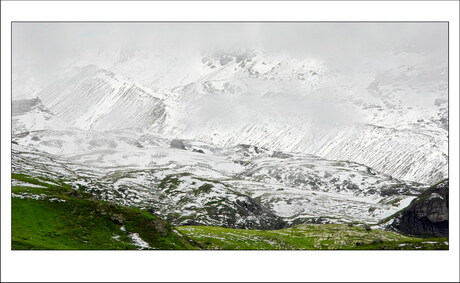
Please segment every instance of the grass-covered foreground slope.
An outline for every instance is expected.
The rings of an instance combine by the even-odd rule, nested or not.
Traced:
[[[320,224],[302,225],[279,230],[255,230],[235,229],[207,226],[185,226],[175,227],[153,215],[147,211],[100,201],[85,192],[77,190],[59,180],[53,180],[13,173],[12,200],[12,249],[77,249],[81,250],[94,249],[198,249],[281,249],[285,250],[298,249],[448,249],[448,238],[423,239],[404,236],[393,232],[339,224]]]
[[[174,229],[171,225],[147,212],[136,208],[124,207],[106,202],[98,201],[83,193],[73,189],[68,185],[51,180],[46,180],[13,173],[12,224],[12,249],[151,249],[191,249],[195,248],[189,241]]]
[[[448,238],[438,238],[426,239],[408,237],[392,232],[374,229],[372,230],[357,226],[350,226],[342,224],[310,224],[308,225],[301,225],[290,228],[275,230],[244,230],[205,226],[185,226],[179,227],[179,230],[187,235],[206,249],[253,250],[265,249],[300,250],[335,249],[343,249],[347,250],[356,249],[389,249],[393,250],[408,249],[448,249]]]

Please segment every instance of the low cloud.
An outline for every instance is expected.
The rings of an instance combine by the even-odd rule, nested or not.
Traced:
[[[386,57],[389,51],[396,50],[424,53],[429,60],[447,60],[447,23],[306,23],[91,23],[13,23],[13,68],[19,70],[27,67],[40,73],[57,71],[79,55],[100,51],[116,46],[125,50],[144,49],[154,52],[163,51],[170,54],[181,54],[195,50],[231,48],[263,48],[269,52],[281,52],[293,57],[308,57],[323,60],[330,66],[343,69],[347,69],[365,61],[376,66],[392,63]]]
[[[333,127],[340,123],[361,122],[361,117],[354,107],[349,102],[343,101],[338,101],[337,96],[333,88],[324,87],[308,94],[299,89],[291,89],[290,91],[271,93],[257,92],[259,93],[245,93],[237,96],[229,95],[211,95],[200,97],[191,107],[189,111],[185,112],[180,124],[191,128],[207,126],[211,123],[220,127],[231,127],[244,124],[257,123],[272,123],[292,125],[294,121],[301,123],[306,123],[313,122],[316,126],[327,127]]]

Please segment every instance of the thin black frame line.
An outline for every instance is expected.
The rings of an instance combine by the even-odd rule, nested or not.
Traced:
[[[358,23],[419,23],[449,23],[449,21],[354,21],[291,21],[293,20],[285,21],[260,21],[256,20],[252,21],[217,21],[213,20],[209,21],[199,20],[195,21],[191,20],[177,21],[173,20],[169,21],[162,20],[158,21],[152,21],[154,20],[150,21],[11,21],[12,24],[20,23],[24,24],[43,23],[79,23],[83,24],[88,23],[118,23],[122,24],[131,23],[190,23],[269,23],[282,23],[280,24],[287,23],[324,23],[351,23],[349,24]]]
[[[10,57],[10,87],[11,85],[10,95],[11,101],[10,106],[10,110],[12,114],[13,90],[12,84],[13,48],[13,23],[183,23],[193,22],[212,23],[447,23],[447,56],[448,78],[448,122],[450,119],[450,63],[450,32],[449,27],[450,21],[323,21],[253,21],[255,22],[249,21],[50,21],[11,21],[10,28]],[[313,250],[217,250],[220,251],[277,251],[281,252],[288,251],[300,252],[317,251],[331,251],[335,252],[340,251],[354,252],[367,251],[374,251],[372,250],[342,250],[338,249],[332,250],[327,250],[315,249]],[[100,252],[111,251],[140,251],[138,250],[71,250],[77,252],[96,251]],[[448,174],[447,179],[449,179],[450,159],[450,139],[448,138],[448,159],[447,157]],[[52,252],[59,251],[70,251],[68,250],[35,250],[38,251]],[[10,215],[12,215],[12,198],[10,195]],[[11,114],[10,119],[11,127],[10,132],[12,137],[12,125],[13,117]],[[12,154],[10,156],[10,169],[12,173]],[[160,250],[163,251],[194,251],[192,250]],[[32,251],[30,250],[13,250],[11,246],[11,251],[19,252],[24,251]],[[447,250],[436,250],[440,252],[451,250],[449,245]],[[10,191],[11,193],[12,179],[10,175]],[[387,251],[391,252],[396,250],[376,250],[379,251]],[[448,128],[448,137],[450,133],[450,128]],[[12,235],[12,221],[11,224],[11,237]],[[199,250],[202,251],[213,251],[211,250]],[[141,250],[145,252],[152,250]],[[0,245],[0,252],[2,248],[2,245]],[[428,250],[419,250],[425,252]],[[12,153],[12,146],[10,149]]]
[[[285,2],[281,0],[197,0],[167,0],[168,2],[172,1],[173,2],[245,2],[249,1],[262,2]],[[342,2],[399,2],[402,0],[319,0],[321,1],[315,0],[287,0],[293,2],[315,2],[332,1],[337,2],[335,1]],[[164,0],[136,0],[132,1],[122,0],[99,0],[97,1],[118,2],[164,2]],[[459,0],[403,0],[409,2],[453,2]],[[95,0],[46,0],[46,2],[90,2]],[[42,0],[2,0],[0,1],[21,2],[45,2]]]

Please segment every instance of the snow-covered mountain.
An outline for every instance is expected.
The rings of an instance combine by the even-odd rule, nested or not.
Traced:
[[[425,183],[432,183],[447,177],[448,112],[447,103],[447,68],[445,62],[426,63],[422,54],[399,53],[390,55],[401,59],[400,65],[387,69],[360,68],[349,72],[341,72],[330,69],[321,61],[310,59],[294,59],[282,54],[274,55],[255,50],[234,50],[204,54],[171,55],[165,56],[143,50],[126,51],[115,49],[76,60],[73,67],[58,80],[35,94],[55,117],[81,129],[102,131],[137,127],[169,137],[176,137],[207,142],[227,147],[243,144],[250,144],[274,150],[312,154],[333,160],[346,160],[364,164],[396,178]],[[95,62],[104,67],[85,63]]]
[[[155,127],[161,129],[165,115],[165,108],[161,100],[129,81],[120,79],[113,73],[99,68],[93,65],[88,66],[71,71],[68,77],[40,91],[37,95],[52,113],[63,120],[85,130],[105,130],[136,127],[145,128]]]
[[[74,59],[71,66],[50,83],[23,74],[14,74],[13,97],[13,172],[54,179],[64,180],[75,187],[84,189],[101,199],[147,209],[175,224],[196,224],[246,228],[279,228],[298,223],[315,222],[358,222],[375,223],[404,207],[431,184],[446,178],[448,173],[448,137],[447,70],[445,62],[426,62],[423,54],[392,53],[388,55],[399,59],[397,65],[375,68],[364,65],[345,71],[328,67],[326,63],[312,58],[293,58],[285,54],[270,54],[260,50],[234,50],[201,54],[160,54],[142,50],[126,50],[115,49]],[[170,148],[170,141],[176,138],[184,140],[185,149]]]

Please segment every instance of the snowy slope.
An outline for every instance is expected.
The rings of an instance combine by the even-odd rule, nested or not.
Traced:
[[[274,57],[253,52],[242,55],[224,54],[217,57],[203,57],[203,63],[209,70],[207,75],[192,83],[173,89],[168,102],[172,105],[166,133],[175,136],[206,141],[227,146],[243,143],[261,146],[273,149],[309,153],[330,159],[349,160],[365,164],[398,178],[431,183],[447,177],[447,146],[448,142],[447,105],[447,72],[445,62],[440,62],[434,68],[420,60],[407,65],[403,59],[397,68],[375,72],[363,71],[347,74],[333,72],[320,63],[311,60],[299,61],[280,56]]]
[[[71,126],[51,113],[43,104],[39,98],[34,98],[30,99],[12,100],[12,136],[21,135],[21,133],[27,133],[30,131],[42,131],[50,129],[62,130],[66,129],[71,130]]]
[[[55,117],[83,130],[103,131],[136,127],[160,134],[167,138],[177,137],[206,142],[223,147],[230,147],[240,144],[250,144],[274,150],[311,154],[334,160],[344,160],[361,163],[399,179],[428,183],[432,183],[447,177],[448,143],[447,67],[445,62],[425,62],[423,54],[401,52],[388,55],[398,59],[399,65],[383,68],[362,67],[345,72],[330,69],[319,60],[292,58],[284,54],[268,54],[261,50],[231,50],[202,54],[186,54],[152,53],[147,50],[126,50],[115,49],[103,51],[97,55],[74,59],[74,67],[60,79],[36,94]]]
[[[139,130],[118,130],[101,133],[81,131],[39,131],[21,135],[14,138],[13,172],[64,180],[78,188],[82,188],[101,199],[148,209],[175,224],[198,224],[245,228],[277,228],[297,223],[314,222],[360,222],[375,223],[406,205],[426,187],[422,185],[398,180],[360,164],[326,160],[312,155],[274,151],[248,145],[239,145],[226,149],[212,144],[194,141],[185,141],[186,150],[170,148],[168,139]]]
[[[71,70],[66,78],[55,83],[40,91],[37,95],[52,113],[63,120],[85,130],[106,130],[124,128],[147,128],[161,125],[165,117],[165,107],[160,99],[145,91],[134,83],[119,77],[113,73],[99,68],[93,65],[89,65],[82,68],[76,68]]]

